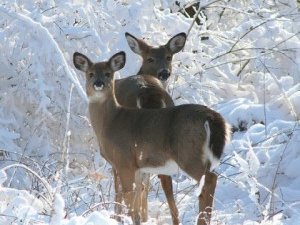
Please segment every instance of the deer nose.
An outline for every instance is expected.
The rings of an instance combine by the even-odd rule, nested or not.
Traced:
[[[94,89],[97,91],[101,91],[103,88],[104,87],[104,83],[101,81],[95,81],[94,84]]]
[[[161,70],[158,74],[158,78],[163,81],[167,80],[168,79],[170,75],[170,71],[166,69]]]

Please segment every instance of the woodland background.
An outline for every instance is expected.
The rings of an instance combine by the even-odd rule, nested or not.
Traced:
[[[212,225],[300,224],[300,128],[299,124],[300,102],[300,0],[200,0],[201,11],[197,14],[199,6],[196,1],[151,0],[0,0],[0,224],[33,224],[70,225],[117,224],[111,217],[114,212],[114,194],[111,167],[101,158],[88,117],[87,100],[84,89],[84,76],[73,67],[72,56],[75,51],[82,52],[95,61],[105,60],[118,51],[126,50],[127,60],[126,67],[118,73],[117,78],[137,74],[142,59],[130,50],[124,36],[125,32],[129,32],[153,45],[165,44],[169,38],[180,32],[188,33],[187,43],[183,51],[175,55],[173,62],[173,74],[168,85],[168,90],[177,104],[190,103],[204,104],[220,112],[234,128],[232,140],[227,147],[220,166],[215,170],[219,175]],[[179,172],[174,178],[174,190],[182,224],[187,225],[194,224],[198,209],[198,203],[196,195],[197,184]],[[149,197],[150,218],[148,224],[171,224],[171,217],[157,177],[152,175]],[[123,224],[131,224],[130,218],[126,216],[124,207]]]

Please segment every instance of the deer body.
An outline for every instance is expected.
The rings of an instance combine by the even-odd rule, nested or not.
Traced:
[[[174,54],[178,52],[184,47],[186,39],[186,33],[180,33],[171,38],[166,44],[158,47],[152,47],[142,40],[137,38],[127,32],[125,35],[128,43],[132,51],[141,56],[143,60],[137,75],[132,76],[115,81],[115,92],[117,100],[120,104],[128,107],[143,108],[162,108],[174,106],[174,102],[170,96],[165,90],[166,82],[170,75],[172,70],[172,59]],[[168,202],[172,217],[173,225],[179,225],[178,212],[173,194],[172,181],[172,177],[159,174],[159,177]],[[147,198],[150,180],[150,175],[143,175],[144,192],[143,190],[141,212],[142,210],[142,220],[145,222],[148,218],[148,205]],[[114,170],[115,191],[118,193],[120,190],[118,175]],[[121,208],[117,205],[114,210],[120,215]],[[122,198],[117,194],[115,201],[121,203]]]
[[[119,104],[125,106],[129,107],[142,108],[160,108],[168,106],[174,106],[173,100],[165,90],[163,86],[159,80],[150,75],[136,75],[125,78],[121,79],[115,81],[115,93]]]
[[[210,160],[204,148],[207,140],[210,141],[211,137],[207,137],[207,132],[205,129],[205,123],[207,122],[212,133],[217,133],[218,129],[225,130],[225,123],[220,115],[204,106],[196,105],[183,105],[175,107],[159,109],[142,109],[138,110],[120,107],[111,102],[105,102],[103,103],[91,103],[89,107],[91,120],[102,150],[101,153],[106,160],[112,164],[114,168],[118,168],[121,160],[135,171],[139,169],[145,172],[154,171],[155,168],[163,168],[169,162],[174,162],[184,171],[195,180],[199,181],[203,173],[205,169],[210,170],[211,164],[215,162]],[[225,134],[221,132],[219,137],[214,137],[222,143],[214,143],[214,146],[223,146]],[[223,148],[212,148],[214,158],[219,158]],[[168,172],[161,171],[157,171],[157,174],[173,175],[177,172],[176,167],[172,167],[176,169]],[[209,142],[209,147],[213,144]]]
[[[209,171],[215,166],[215,162],[220,159],[229,132],[226,123],[220,114],[202,105],[185,105],[156,109],[143,109],[129,108],[119,105],[115,96],[113,73],[125,65],[125,52],[120,52],[111,57],[108,62],[93,63],[86,57],[78,53],[74,53],[74,63],[76,67],[86,73],[86,91],[89,98],[89,109],[91,122],[99,143],[101,155],[110,163],[120,179],[123,197],[131,215],[134,225],[139,225],[141,221],[141,211],[143,187],[141,173],[150,171],[169,175],[177,172],[177,166],[190,176],[199,182],[202,176],[205,175],[205,184],[199,198],[201,202],[200,209],[201,216],[198,220],[199,225],[209,223],[217,176]]]
[[[186,39],[186,33],[180,33],[171,38],[166,44],[158,47],[152,47],[142,40],[137,38],[127,32],[125,36],[130,47],[134,52],[142,57],[143,61],[138,73],[138,75],[131,76],[121,79],[115,81],[115,92],[117,100],[120,104],[128,107],[143,108],[161,108],[174,106],[174,102],[170,96],[165,90],[166,82],[170,75],[172,70],[172,58],[174,54],[178,52],[184,47]],[[171,211],[173,223],[175,225],[179,225],[178,212],[173,194],[172,184],[172,180],[170,176],[159,175],[163,189],[167,198],[168,204]],[[142,197],[143,201],[141,208],[143,222],[147,221],[148,217],[148,208],[147,197],[148,193],[150,176],[145,174],[142,179],[144,189]],[[114,170],[114,177],[116,197],[115,202],[122,203],[122,196],[119,195],[120,189],[120,184],[117,172]],[[114,211],[118,214],[121,214],[121,207],[117,204]]]

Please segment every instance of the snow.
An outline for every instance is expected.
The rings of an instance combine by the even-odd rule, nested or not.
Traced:
[[[97,142],[88,118],[88,99],[85,93],[84,75],[76,70],[72,61],[73,53],[78,50],[95,62],[107,59],[118,51],[126,51],[127,64],[115,77],[119,78],[135,74],[139,69],[141,57],[132,52],[126,41],[125,32],[144,38],[147,43],[158,46],[165,43],[175,34],[189,31],[193,19],[184,17],[179,11],[192,1],[158,0],[107,0],[103,1],[87,0],[11,0],[2,0],[0,4],[0,153],[0,225],[13,224],[70,225],[89,224],[121,224],[114,219],[114,192],[111,168],[99,154]],[[212,224],[250,225],[294,225],[300,222],[300,155],[299,151],[300,137],[299,121],[300,109],[300,23],[299,2],[295,0],[273,1],[248,0],[244,1],[220,1],[204,0],[201,5],[208,5],[200,15],[203,26],[194,25],[190,31],[184,50],[173,56],[173,71],[166,87],[177,105],[187,103],[204,104],[221,113],[233,129],[231,141],[227,144],[220,165],[214,170],[219,176],[215,197]],[[193,225],[198,214],[198,200],[199,185],[179,171],[173,178],[173,186],[181,223],[185,225]],[[157,176],[152,176],[149,194],[149,220],[146,224],[171,224],[171,216]],[[126,214],[126,207],[122,205],[122,224],[131,224],[131,220]]]
[[[55,194],[53,205],[53,210],[52,215],[50,221],[50,225],[61,225],[61,222],[64,217],[65,213],[64,211],[65,203],[64,205],[64,200],[60,194]]]

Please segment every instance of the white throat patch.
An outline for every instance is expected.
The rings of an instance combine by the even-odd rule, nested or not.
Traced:
[[[91,103],[100,102],[100,103],[104,101],[106,98],[104,93],[97,91],[91,96],[88,96],[89,102]]]

